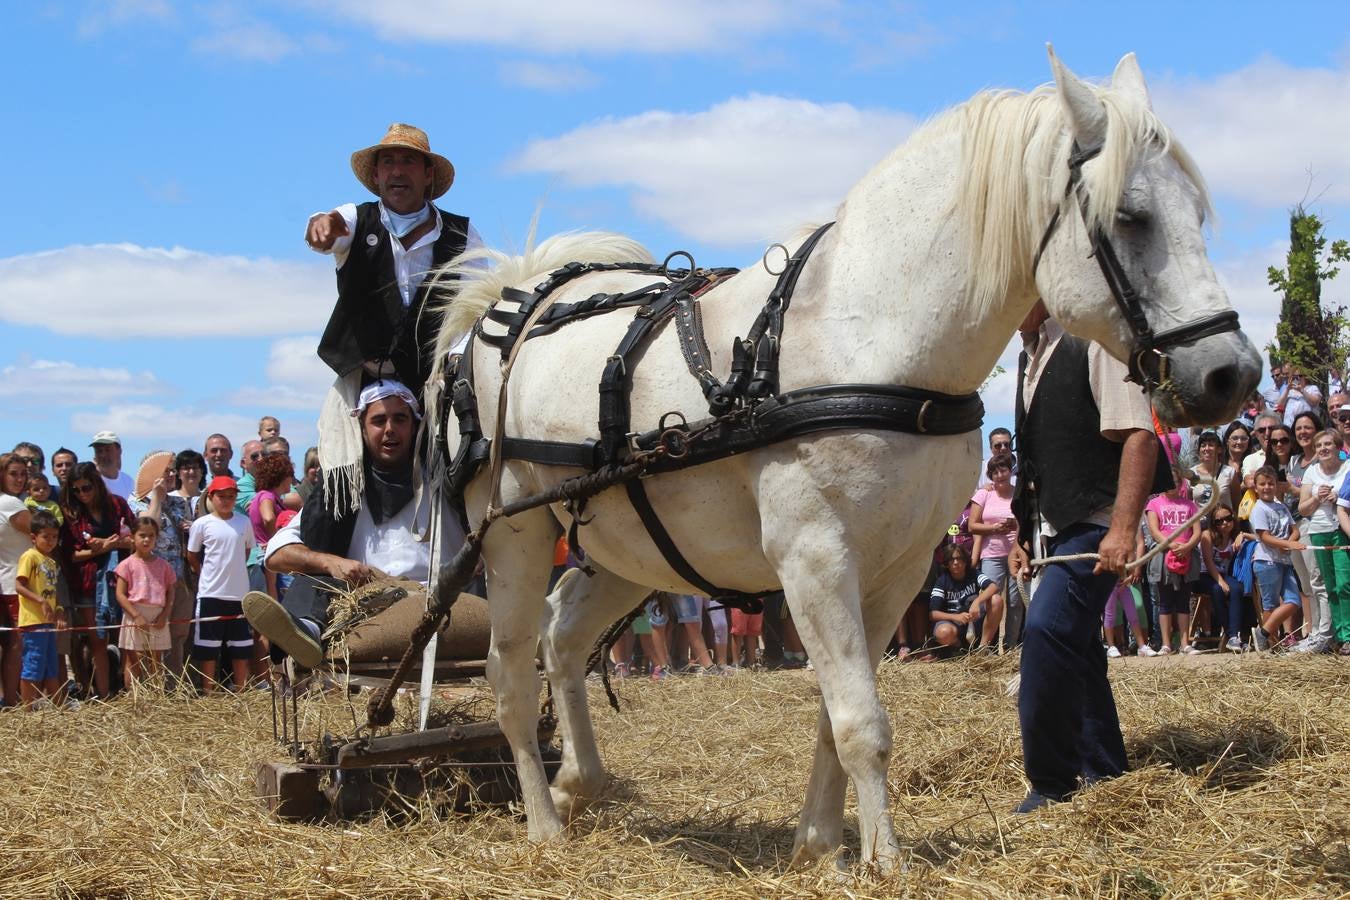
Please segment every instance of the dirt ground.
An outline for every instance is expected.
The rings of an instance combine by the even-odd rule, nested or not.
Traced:
[[[254,797],[254,770],[261,761],[286,759],[271,740],[271,703],[263,692],[203,699],[141,695],[67,711],[0,714],[7,747],[0,766],[0,896],[257,897],[322,896],[701,897],[824,896],[1346,896],[1350,880],[1350,667],[1335,658],[1223,657],[1214,653],[1199,660],[1118,660],[1111,671],[1134,771],[1030,817],[1009,815],[1024,790],[1014,701],[1004,691],[1016,665],[1009,657],[882,665],[879,679],[896,735],[889,784],[906,866],[887,877],[859,869],[851,798],[842,873],[829,863],[800,871],[789,866],[790,844],[809,766],[819,694],[811,671],[747,673],[735,677],[621,681],[622,713],[610,711],[596,683],[591,694],[599,740],[614,779],[605,800],[575,821],[567,839],[537,846],[526,842],[523,821],[508,809],[450,817],[425,807],[410,820],[295,824],[271,820]],[[351,732],[353,715],[344,697],[331,695],[302,701],[303,728]]]

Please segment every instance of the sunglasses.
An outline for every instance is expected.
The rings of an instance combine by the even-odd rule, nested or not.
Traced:
[[[1233,516],[1229,515],[1227,516],[1218,516],[1214,517],[1213,521],[1215,525],[1230,524],[1234,521]]]
[[[1267,426],[1263,427],[1258,427],[1254,429],[1254,432],[1260,434],[1265,434],[1270,432],[1272,426]]]
[[[73,485],[72,488],[73,491],[78,494],[88,494],[94,492],[94,487],[89,484]]]
[[[31,467],[37,465],[38,461],[36,457],[14,454],[13,459],[26,465]]]
[[[1272,443],[1278,446],[1291,444],[1291,439],[1287,437],[1282,437],[1280,438],[1273,438]]]

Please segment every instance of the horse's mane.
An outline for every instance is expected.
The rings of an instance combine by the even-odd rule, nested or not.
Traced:
[[[535,244],[535,227],[531,225],[522,255],[514,256],[502,251],[484,247],[470,250],[427,276],[433,283],[432,296],[447,295],[452,299],[441,303],[442,317],[436,340],[433,359],[443,360],[460,336],[464,335],[500,296],[502,289],[523,283],[575,261],[603,263],[652,262],[653,258],[644,246],[632,238],[610,232],[563,232]]]
[[[1029,92],[985,91],[933,120],[913,135],[905,149],[910,152],[957,130],[961,138],[961,180],[952,215],[967,240],[972,308],[976,315],[987,314],[1006,296],[1011,285],[1030,281],[1034,257],[1046,226],[1063,197],[1069,175],[1067,162],[1070,146],[1056,89],[1052,83]],[[1082,171],[1088,197],[1087,220],[1111,231],[1126,179],[1143,154],[1169,153],[1199,190],[1206,211],[1210,210],[1208,194],[1196,165],[1168,128],[1147,106],[1132,96],[1093,85],[1107,115],[1106,142],[1099,156]]]

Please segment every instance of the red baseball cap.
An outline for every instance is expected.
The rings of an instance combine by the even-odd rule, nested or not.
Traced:
[[[206,493],[209,494],[224,490],[237,490],[237,482],[232,477],[221,475],[214,477],[208,486]]]

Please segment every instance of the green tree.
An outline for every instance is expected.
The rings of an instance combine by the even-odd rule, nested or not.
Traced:
[[[1275,342],[1268,348],[1272,361],[1293,365],[1327,397],[1327,373],[1332,370],[1344,378],[1347,356],[1350,352],[1346,306],[1324,307],[1322,295],[1323,283],[1332,280],[1340,272],[1336,264],[1350,259],[1350,245],[1344,239],[1331,242],[1329,249],[1320,219],[1299,204],[1290,213],[1290,245],[1285,268],[1269,267],[1268,282],[1282,296],[1281,317],[1277,326]]]

